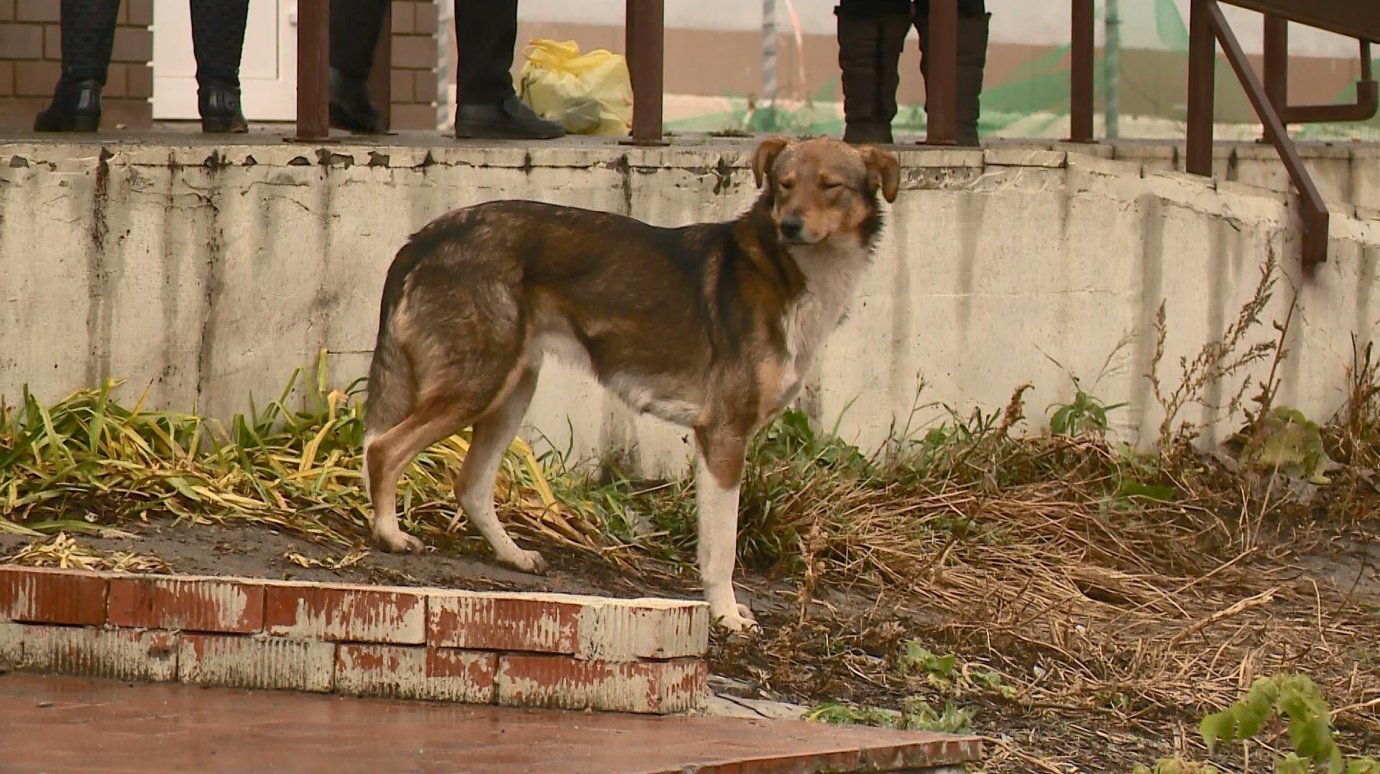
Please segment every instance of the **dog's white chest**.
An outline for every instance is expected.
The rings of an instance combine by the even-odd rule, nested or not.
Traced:
[[[815,248],[808,251],[799,250],[792,253],[806,278],[807,289],[786,311],[783,321],[783,329],[787,356],[781,373],[780,402],[782,406],[794,399],[824,340],[840,324],[848,309],[858,277],[866,264],[866,254],[864,250]]]

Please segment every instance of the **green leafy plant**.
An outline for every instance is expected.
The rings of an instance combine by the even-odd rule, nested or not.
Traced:
[[[1074,397],[1069,403],[1056,403],[1050,407],[1053,411],[1049,421],[1051,433],[1055,435],[1073,436],[1090,435],[1101,438],[1105,436],[1108,429],[1108,413],[1126,405],[1125,403],[1107,404],[1084,390],[1077,378],[1073,377]]]
[[[1346,759],[1334,739],[1329,707],[1319,688],[1306,674],[1288,674],[1256,679],[1242,699],[1221,711],[1209,714],[1201,721],[1200,732],[1209,753],[1215,752],[1219,745],[1255,739],[1276,714],[1286,719],[1288,737],[1293,749],[1275,762],[1276,774],[1309,774],[1324,771],[1328,774],[1380,774],[1380,763],[1370,757]],[[1183,774],[1218,771],[1210,766],[1173,759],[1158,761],[1154,768],[1136,767],[1135,774]]]
[[[1292,478],[1305,478],[1314,484],[1327,484],[1331,481],[1325,474],[1329,460],[1324,448],[1320,426],[1295,409],[1280,405],[1266,413],[1248,439],[1245,447],[1244,458],[1252,467],[1268,470],[1277,470]]]

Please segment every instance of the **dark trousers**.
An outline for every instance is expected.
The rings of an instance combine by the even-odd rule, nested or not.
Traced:
[[[517,39],[517,0],[455,0],[454,14],[458,53],[456,73],[458,104],[496,103],[515,93],[510,73]],[[366,80],[372,66],[375,46],[387,0],[331,0],[331,66],[343,74],[357,80]]]
[[[907,15],[911,9],[911,0],[839,0],[842,14],[856,16],[874,16]],[[985,0],[958,0],[958,16],[963,17],[981,17],[986,15]],[[917,18],[926,18],[929,13],[929,0],[914,0],[914,11]]]
[[[63,65],[63,79],[71,81],[93,79],[105,85],[111,56],[120,0],[62,0],[60,7],[60,30]],[[198,82],[219,81],[238,86],[238,75],[249,0],[191,0],[190,11]]]

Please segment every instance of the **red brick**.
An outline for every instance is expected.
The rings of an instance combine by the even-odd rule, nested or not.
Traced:
[[[99,575],[69,571],[12,566],[0,567],[0,620],[71,625],[102,625],[106,619],[107,580]]]
[[[179,642],[177,678],[180,682],[240,688],[282,689],[323,692],[331,691],[336,647],[331,643],[295,640],[257,636],[183,634]]]
[[[17,0],[15,14],[15,18],[20,21],[58,22],[60,17],[60,3],[56,0]]]
[[[438,15],[438,5],[434,2],[424,2],[414,4],[414,15],[413,32],[425,35],[435,35],[439,30]]]
[[[437,41],[434,37],[414,35],[395,35],[391,44],[391,63],[393,68],[403,68],[429,70],[436,68],[438,60]]]
[[[107,81],[101,92],[104,98],[117,98],[127,96],[127,66],[122,64],[113,64],[108,68]]]
[[[22,96],[44,96],[51,95],[61,72],[60,63],[52,61],[19,61],[14,63],[14,70],[15,94]]]
[[[10,21],[14,19],[15,13],[15,0],[0,0],[0,21]]]
[[[6,61],[0,61],[0,96],[8,96],[14,94],[14,70],[13,63]]]
[[[390,97],[392,102],[399,103],[413,103],[413,88],[415,81],[415,71],[394,69],[390,72]]]
[[[111,578],[108,623],[119,626],[212,632],[249,633],[262,631],[264,618],[264,589],[262,584],[215,578],[177,578],[151,576]]]
[[[44,49],[43,58],[53,60],[61,60],[61,30],[59,26],[55,25],[47,25],[42,28],[44,35]]]
[[[265,622],[265,631],[270,635],[339,641],[403,644],[420,644],[426,641],[426,607],[423,596],[413,591],[393,589],[386,590],[357,587],[328,587],[311,584],[272,584],[267,587]]]
[[[436,73],[430,71],[415,71],[415,87],[413,91],[413,101],[419,103],[435,103],[438,96],[438,85]]]
[[[395,35],[413,33],[416,3],[405,1],[391,3],[391,32]]]
[[[535,706],[663,714],[687,711],[704,707],[707,697],[707,668],[701,659],[619,663],[579,660],[571,657],[523,654],[505,654],[500,656],[495,682],[498,704],[514,706]]]
[[[146,63],[151,61],[153,48],[151,30],[144,28],[126,26],[117,28],[114,39],[111,62],[127,62]]]
[[[43,55],[43,44],[44,30],[42,26],[36,25],[14,24],[2,24],[0,28],[0,51],[6,59],[12,60],[41,59]]]
[[[494,695],[494,678],[498,655],[491,653],[407,646],[360,644],[343,644],[338,647],[335,674],[335,688],[340,693],[440,701],[453,701],[469,703],[491,703]]]
[[[128,64],[121,67],[126,71],[127,83],[127,95],[132,98],[147,99],[152,97],[153,85],[153,72],[152,67],[146,64]]]
[[[177,634],[165,631],[142,631],[85,627],[31,625],[24,627],[22,669],[37,671],[128,680],[169,681],[177,675]]]
[[[574,654],[577,648],[580,605],[543,596],[494,595],[464,592],[452,594],[435,594],[429,597],[427,643],[433,647],[452,647],[476,650],[524,651],[542,653]]]
[[[123,0],[122,6],[127,7],[127,23],[133,26],[144,27],[151,26],[153,21],[153,0]]]
[[[437,109],[433,106],[408,103],[401,103],[394,101],[391,107],[391,128],[397,130],[435,130],[439,124]]]

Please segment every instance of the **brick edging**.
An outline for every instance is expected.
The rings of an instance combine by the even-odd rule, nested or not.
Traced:
[[[220,577],[148,575],[0,566],[0,662],[25,671],[249,688],[284,689],[473,703],[668,714],[702,708],[707,698],[708,609],[702,602],[645,598],[631,600],[561,594],[485,592]]]

